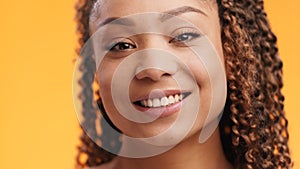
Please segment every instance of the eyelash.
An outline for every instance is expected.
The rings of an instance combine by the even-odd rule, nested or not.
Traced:
[[[115,52],[121,51],[125,51],[127,50],[136,48],[136,45],[132,43],[122,41],[118,41],[118,42],[113,43],[113,45],[109,46],[107,49],[107,50]],[[120,49],[120,45],[128,45],[126,46],[130,48],[124,49]],[[119,47],[119,49],[117,49],[115,48]]]
[[[200,34],[195,31],[182,31],[182,32],[173,37],[169,42],[169,43],[182,44],[183,44],[187,42],[191,41],[196,38],[201,37],[201,34]],[[183,38],[188,38],[183,40],[182,41],[182,36],[187,36]]]
[[[201,37],[201,34],[198,33],[194,31],[182,31],[182,32],[173,37],[169,42],[169,43],[173,43],[180,46],[181,45],[186,45],[184,44],[196,38]],[[107,48],[107,50],[114,52],[123,52],[131,49],[135,49],[137,46],[133,43],[125,42],[120,40],[114,43]],[[121,45],[127,45],[125,46],[119,46]],[[186,37],[183,37],[184,36]],[[186,39],[183,39],[184,38]],[[122,48],[124,49],[121,49]]]

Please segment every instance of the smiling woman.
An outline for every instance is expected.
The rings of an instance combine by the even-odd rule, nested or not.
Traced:
[[[191,0],[158,1],[122,0],[81,0],[77,5],[77,17],[81,48],[80,59],[80,70],[83,74],[79,83],[83,89],[80,96],[83,106],[81,124],[83,131],[78,157],[78,167],[133,169],[161,168],[165,169],[198,168],[212,169],[217,168],[290,168],[292,163],[289,153],[287,123],[283,110],[282,79],[281,75],[282,63],[277,53],[276,38],[270,29],[263,7],[263,1]],[[92,91],[97,88],[95,99]]]

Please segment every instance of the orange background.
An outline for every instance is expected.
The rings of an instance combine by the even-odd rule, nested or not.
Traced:
[[[73,7],[76,0],[42,0],[8,1],[1,0],[0,5],[0,100],[0,168],[11,169],[33,169],[37,168],[48,169],[58,168],[65,169],[73,169],[75,164],[76,146],[78,142],[79,129],[72,101],[72,76],[74,65],[71,60],[76,57],[74,49],[77,45],[77,41],[75,33],[75,24],[73,20],[75,12]],[[286,98],[286,111],[289,121],[290,145],[293,158],[296,163],[294,168],[300,168],[300,137],[299,133],[300,121],[300,115],[297,109],[300,93],[299,65],[300,59],[298,55],[300,35],[299,11],[300,1],[291,0],[286,5],[279,1],[266,0],[265,5],[273,30],[277,34],[280,53],[284,63],[284,78],[285,84],[284,91]]]

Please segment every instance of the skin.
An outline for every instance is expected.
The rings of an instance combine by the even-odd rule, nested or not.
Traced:
[[[199,94],[201,101],[199,104],[199,110],[196,122],[190,132],[183,141],[167,152],[153,157],[133,159],[122,157],[117,157],[110,163],[97,167],[98,168],[139,169],[137,168],[150,169],[156,168],[169,169],[178,169],[187,168],[191,169],[202,168],[208,169],[231,168],[223,152],[218,129],[216,129],[212,136],[204,144],[199,144],[198,138],[210,105],[211,91],[209,79],[208,75],[203,65],[200,61],[195,61],[196,56],[187,48],[169,43],[172,38],[164,36],[152,34],[144,34],[122,39],[122,44],[126,43],[128,48],[123,49],[124,46],[114,46],[115,52],[109,52],[103,60],[97,72],[97,76],[100,90],[100,94],[106,111],[112,122],[125,134],[132,137],[140,138],[154,136],[166,130],[173,124],[177,117],[177,113],[158,119],[151,123],[141,124],[130,121],[122,116],[115,107],[111,95],[111,88],[112,76],[118,66],[125,57],[137,51],[152,48],[157,48],[169,51],[178,55],[183,63],[188,66],[194,74],[199,90]],[[218,13],[218,9],[216,3],[211,1],[183,0],[176,0],[172,1],[164,0],[146,0],[142,1],[138,0],[103,0],[101,5],[92,14],[94,18],[90,24],[91,32],[93,34],[104,20],[110,17],[121,17],[138,13],[149,12],[163,12],[184,6],[190,6],[203,11],[206,15],[196,12],[187,12],[177,16],[184,19],[192,23],[202,31],[201,33],[207,36],[214,46],[221,60],[224,62],[224,57],[222,51],[221,36]],[[131,82],[129,94],[131,99],[137,98],[141,95],[149,93],[152,89],[160,89],[165,90],[178,88],[175,81],[172,77],[171,73],[155,69],[147,69],[137,74]]]

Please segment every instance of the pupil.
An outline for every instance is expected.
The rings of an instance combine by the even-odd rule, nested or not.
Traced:
[[[183,35],[178,39],[182,41],[183,41],[188,39],[188,35],[185,34]]]
[[[120,47],[121,51],[123,49],[127,49],[131,46],[128,45],[130,44],[124,43],[123,44],[122,43]]]

